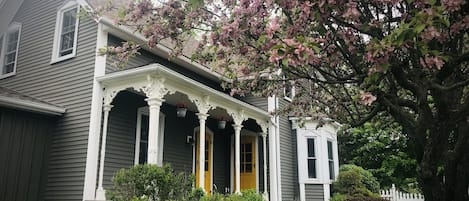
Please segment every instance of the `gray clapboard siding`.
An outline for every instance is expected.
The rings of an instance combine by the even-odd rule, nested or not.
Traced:
[[[19,48],[16,75],[0,80],[0,85],[30,96],[64,107],[67,111],[63,117],[59,118],[51,138],[50,157],[48,161],[48,183],[43,185],[46,187],[45,200],[82,200],[84,176],[86,159],[86,152],[89,122],[89,116],[91,101],[97,24],[92,20],[84,18],[80,20],[77,49],[77,57],[50,65],[52,51],[57,8],[64,2],[53,0],[25,0],[12,21],[22,23],[21,37]]]
[[[305,197],[307,201],[323,201],[324,199],[324,188],[322,184],[305,184]]]
[[[280,128],[280,157],[281,177],[282,199],[285,200],[297,200],[299,197],[299,191],[297,171],[297,147],[296,136],[292,132],[291,128],[291,124],[287,116],[280,116],[279,120]],[[280,108],[284,107],[288,102],[284,99],[280,97],[279,100],[279,104]]]
[[[110,113],[109,120],[108,135],[106,149],[104,175],[104,182],[105,188],[111,188],[112,184],[112,177],[116,171],[122,168],[128,168],[134,164],[135,146],[135,138],[137,111],[139,107],[147,106],[143,96],[124,91],[119,93],[112,103],[114,106]],[[186,136],[193,134],[194,130],[198,125],[198,120],[194,112],[189,111],[184,119],[176,117],[175,108],[164,103],[161,110],[165,115],[165,125],[164,152],[163,159],[164,163],[170,163],[175,171],[180,172],[185,172],[189,174],[193,173],[193,146],[186,143]],[[209,118],[207,121],[207,127],[214,132],[213,167],[213,176],[214,184],[221,190],[229,186],[229,177],[226,177],[229,173],[230,164],[226,162],[229,157],[229,140],[229,134],[216,128],[216,120]]]

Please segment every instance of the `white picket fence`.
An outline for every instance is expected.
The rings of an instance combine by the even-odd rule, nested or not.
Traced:
[[[392,188],[388,190],[386,190],[380,191],[380,193],[381,197],[387,200],[392,201],[424,201],[424,196],[420,194],[413,194],[405,193],[397,191],[395,186],[396,185],[392,184]]]

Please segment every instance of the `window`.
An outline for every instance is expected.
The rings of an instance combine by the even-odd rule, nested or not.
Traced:
[[[138,109],[137,114],[137,120],[135,140],[135,154],[134,163],[135,165],[140,164],[147,164],[148,152],[149,128],[149,114],[148,107],[143,107]],[[160,112],[159,115],[159,130],[158,139],[159,144],[157,145],[158,153],[157,160],[159,164],[162,164],[163,160],[164,133],[165,115]]]
[[[240,170],[241,173],[252,173],[253,171],[253,144],[251,143],[241,143],[240,148],[241,153],[240,154],[241,159]]]
[[[0,46],[0,78],[8,77],[15,74],[16,70],[18,50],[20,38],[21,26],[19,23],[13,23],[8,29],[1,37],[0,40],[1,45]]]
[[[329,178],[332,180],[336,179],[335,178],[334,166],[333,153],[333,143],[331,141],[327,141],[328,157],[329,173]]]
[[[75,1],[68,1],[58,10],[57,15],[56,26],[54,38],[54,43],[52,59],[52,63],[58,62],[67,59],[74,57],[76,54],[77,39],[78,27],[79,20],[77,15],[79,10],[79,8]]]
[[[295,91],[294,84],[293,85],[292,81],[285,81],[284,83],[283,94],[285,99],[291,101],[295,95]]]
[[[307,158],[307,162],[308,178],[317,178],[316,169],[316,158],[315,143],[315,139],[313,138],[307,138],[307,154],[308,152]]]

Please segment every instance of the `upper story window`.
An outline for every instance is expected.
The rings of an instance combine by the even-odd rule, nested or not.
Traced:
[[[75,1],[69,1],[59,8],[57,13],[56,26],[54,37],[54,44],[51,63],[59,62],[60,61],[74,57],[76,54],[77,39],[79,19],[77,15],[79,10],[79,7]]]
[[[9,27],[7,31],[0,36],[0,74],[0,78],[8,77],[16,73],[17,59],[21,28],[21,24],[17,23],[12,23]]]

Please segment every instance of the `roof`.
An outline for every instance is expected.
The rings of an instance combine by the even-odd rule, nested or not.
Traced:
[[[4,87],[0,87],[0,106],[11,108],[38,113],[52,115],[61,115],[65,113],[66,109],[38,99],[28,96]]]

